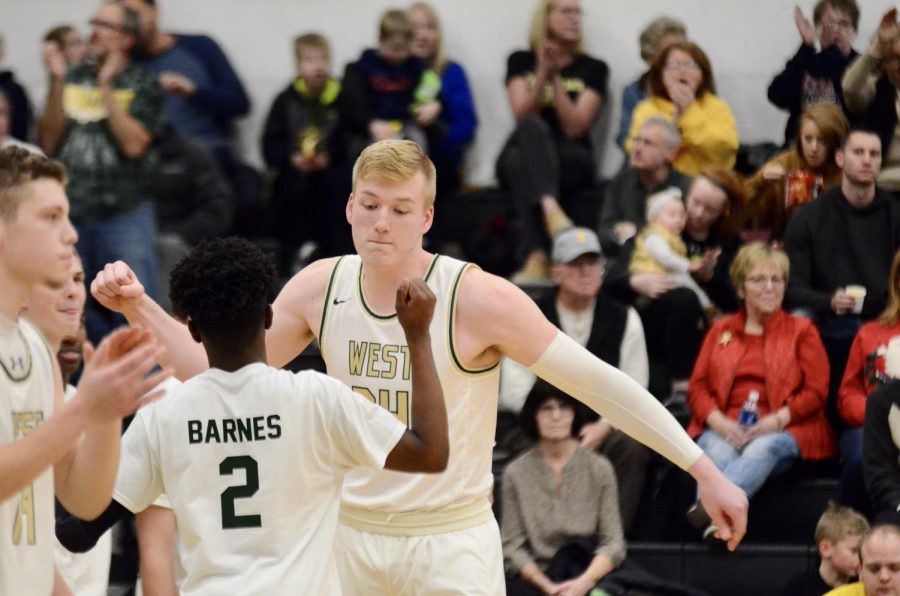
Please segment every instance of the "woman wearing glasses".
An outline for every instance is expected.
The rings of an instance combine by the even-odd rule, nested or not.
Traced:
[[[725,101],[715,95],[715,85],[711,67],[706,54],[695,44],[688,42],[678,42],[670,45],[657,55],[652,64],[649,77],[650,96],[635,107],[629,137],[626,143],[626,152],[630,154],[634,138],[645,120],[653,116],[661,116],[672,120],[681,132],[682,142],[674,161],[674,168],[686,174],[695,176],[706,166],[729,168],[734,166],[739,143],[736,123],[729,107]]]
[[[781,309],[790,263],[784,252],[758,242],[746,245],[737,254],[731,268],[732,279],[743,306],[736,314],[718,320],[707,334],[690,380],[687,402],[693,414],[688,431],[728,478],[753,497],[769,476],[788,470],[798,459],[819,460],[835,455],[835,440],[824,413],[828,387],[828,360],[817,330],[811,320],[790,315]],[[755,395],[759,420],[740,422],[742,407]]]
[[[503,187],[509,191],[513,202],[517,240],[516,257],[524,266],[519,279],[527,282],[547,277],[549,262],[545,250],[549,238],[572,224],[570,217],[580,225],[593,225],[596,214],[590,214],[589,204],[578,194],[594,185],[596,167],[590,131],[596,121],[607,92],[608,68],[605,63],[582,52],[582,9],[579,0],[541,0],[534,14],[530,35],[530,50],[513,52],[508,58],[506,84],[510,105],[517,124],[497,160],[497,176]]]

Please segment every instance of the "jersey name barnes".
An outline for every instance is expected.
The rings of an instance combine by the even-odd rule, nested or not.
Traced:
[[[228,419],[187,420],[189,444],[208,443],[238,443],[278,439],[282,434],[279,415],[274,414],[266,416],[257,416],[244,418]]]

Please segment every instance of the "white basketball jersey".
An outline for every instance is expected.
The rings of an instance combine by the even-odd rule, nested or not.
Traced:
[[[344,486],[343,500],[350,506],[383,512],[436,511],[467,505],[488,495],[492,486],[491,459],[496,421],[499,369],[496,365],[479,371],[468,370],[459,362],[453,341],[455,310],[459,283],[466,270],[474,265],[436,254],[424,279],[437,299],[431,330],[432,348],[446,403],[449,425],[450,458],[446,471],[440,474],[409,474],[383,470],[358,469],[348,474]],[[408,426],[415,401],[411,384],[409,351],[403,330],[395,314],[383,315],[375,313],[367,304],[363,295],[361,259],[354,255],[342,257],[333,270],[327,293],[319,335],[320,347],[329,375],[340,380],[373,402],[390,411]]]
[[[332,549],[337,523],[341,487],[346,470],[358,466],[381,467],[405,430],[394,417],[351,392],[340,382],[310,371],[295,374],[256,363],[230,374],[213,368],[186,382],[171,395],[139,411],[124,437],[114,499],[133,512],[141,512],[165,492],[175,513],[187,577],[181,585],[181,594],[339,594]]]
[[[108,591],[109,576],[112,548],[112,529],[105,532],[97,541],[94,547],[86,553],[73,553],[67,550],[58,540],[54,540],[54,562],[61,576],[75,596],[106,596]],[[71,385],[67,385],[63,397],[64,401],[68,402],[77,394],[77,388]]]
[[[49,467],[17,494],[0,503],[0,594],[46,595],[51,593],[53,582],[53,552],[55,524],[53,469]],[[24,437],[52,415],[55,401],[55,385],[53,375],[52,356],[42,335],[29,323],[21,318],[15,324],[0,317],[0,445],[9,444]]]

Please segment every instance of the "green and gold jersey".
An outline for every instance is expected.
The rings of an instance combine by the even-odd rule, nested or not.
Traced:
[[[460,281],[467,270],[474,265],[436,254],[425,276],[426,282],[437,298],[431,332],[433,353],[446,402],[449,424],[450,458],[446,471],[440,474],[407,474],[384,470],[352,470],[344,481],[343,506],[390,514],[414,511],[444,511],[466,506],[485,498],[492,487],[491,462],[498,396],[499,366],[495,365],[482,370],[469,370],[459,361],[454,344],[455,308]],[[329,375],[342,381],[358,393],[391,412],[409,426],[416,399],[412,392],[409,351],[402,328],[395,314],[378,314],[367,304],[362,287],[362,264],[359,255],[342,257],[335,265],[327,290],[319,335],[320,347]]]

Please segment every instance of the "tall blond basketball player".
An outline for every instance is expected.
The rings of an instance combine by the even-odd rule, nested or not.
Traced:
[[[390,140],[373,144],[362,153],[353,170],[353,188],[346,210],[358,255],[317,261],[293,277],[274,303],[275,321],[266,341],[271,364],[285,365],[314,339],[319,340],[329,373],[405,421],[415,404],[409,399],[408,356],[393,309],[394,290],[402,278],[423,277],[438,298],[432,329],[433,349],[447,402],[451,451],[448,469],[437,476],[401,476],[385,471],[352,473],[345,484],[341,514],[339,557],[345,594],[503,594],[504,584],[499,532],[488,499],[491,486],[491,455],[498,395],[498,362],[505,355],[531,368],[534,373],[587,404],[617,426],[688,471],[698,482],[701,501],[732,550],[746,531],[747,497],[721,474],[657,400],[620,371],[600,361],[548,322],[531,299],[514,285],[466,263],[424,251],[421,240],[432,224],[435,183],[434,165],[414,142]],[[204,355],[187,341],[186,329],[149,299],[125,262],[110,263],[92,282],[92,292],[105,306],[123,313],[131,321],[150,326],[177,358],[179,376],[191,376],[207,367]]]

